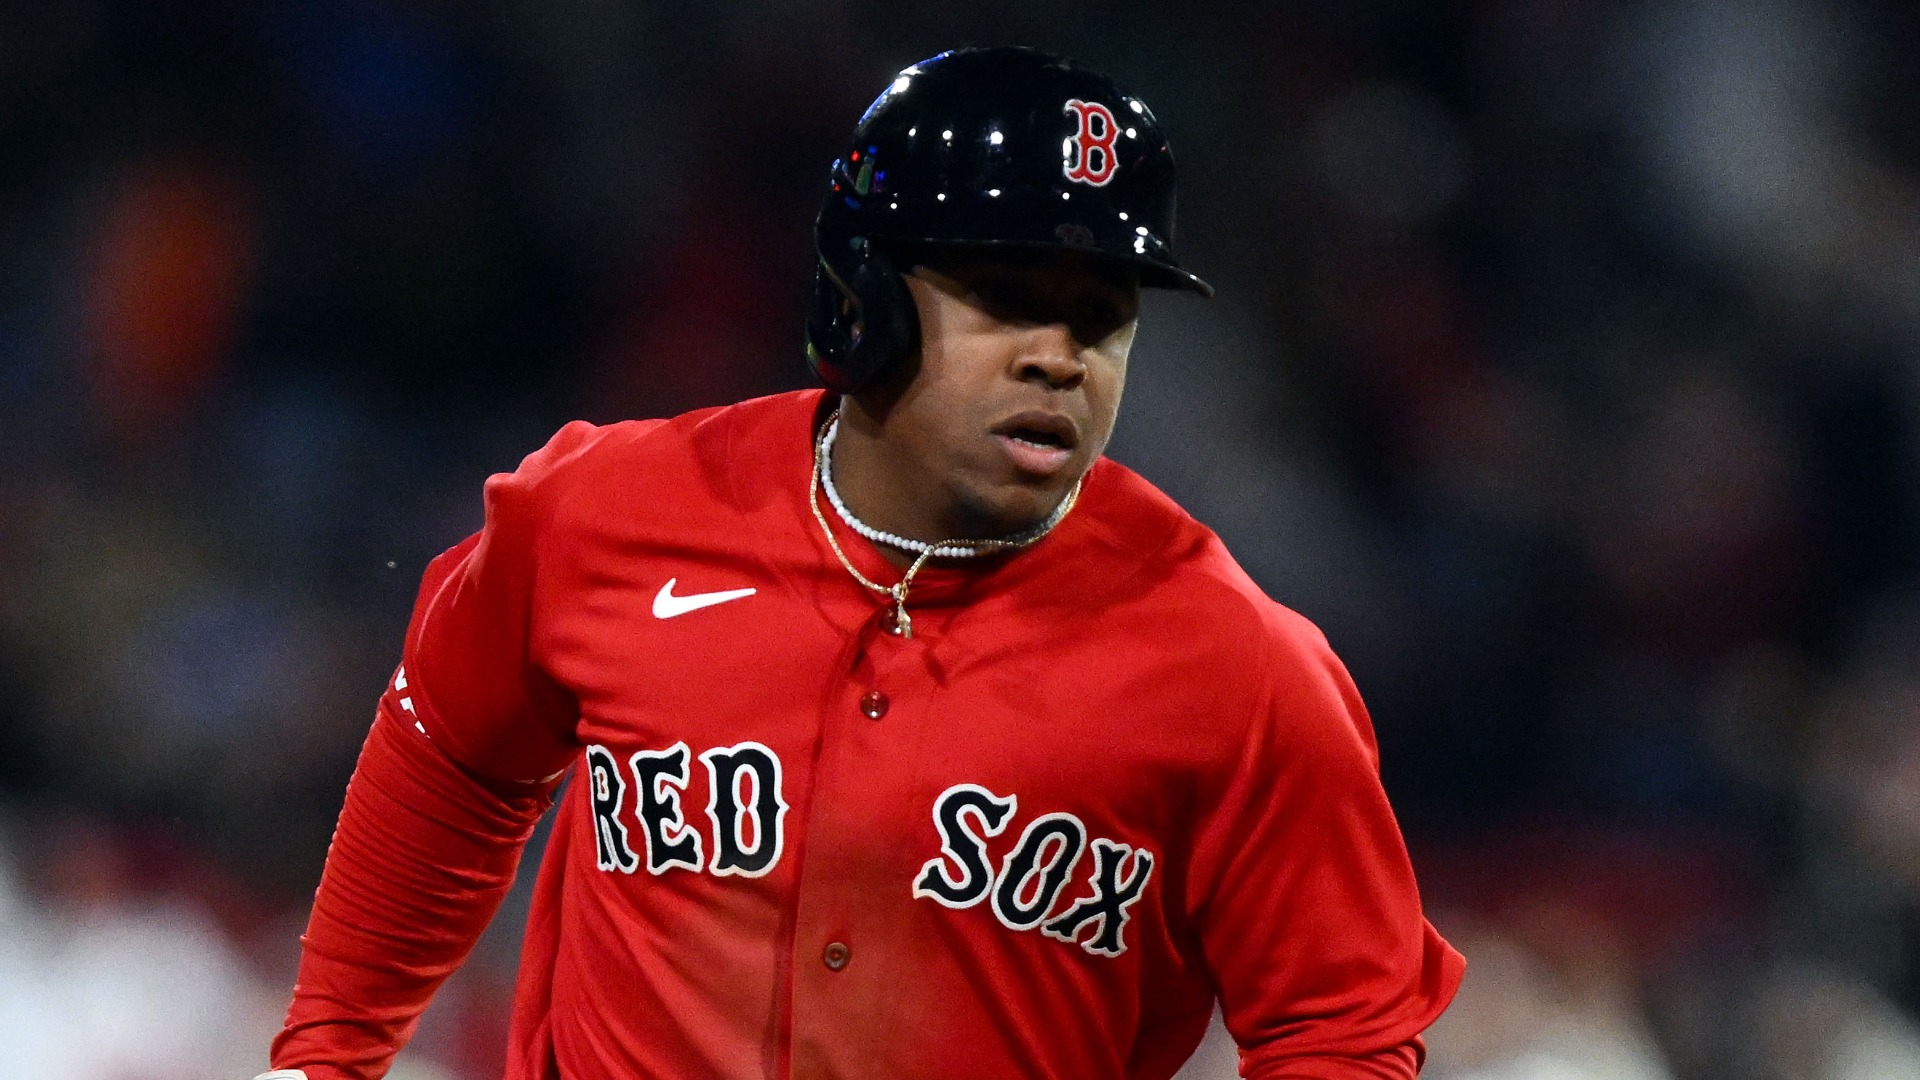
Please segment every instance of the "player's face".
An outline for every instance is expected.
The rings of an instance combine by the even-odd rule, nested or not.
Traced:
[[[1133,274],[1075,253],[1038,254],[943,253],[907,276],[921,326],[921,350],[875,394],[862,396],[891,466],[899,499],[924,505],[899,507],[903,525],[945,536],[994,536],[1020,531],[1044,520],[1104,450],[1115,424],[1136,324],[1140,289]]]

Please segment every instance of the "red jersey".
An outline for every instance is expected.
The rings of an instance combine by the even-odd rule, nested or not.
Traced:
[[[568,426],[517,471],[488,481],[486,527],[430,567],[385,710],[477,777],[537,784],[572,765],[529,918],[509,1056],[511,1080],[950,1077],[1157,1078],[1171,1076],[1197,1046],[1217,995],[1250,1077],[1413,1076],[1421,1032],[1452,997],[1464,964],[1424,920],[1404,845],[1380,784],[1370,722],[1348,675],[1313,625],[1262,595],[1212,534],[1136,474],[1104,458],[1087,475],[1078,504],[1045,539],[1011,556],[926,568],[911,587],[912,638],[885,632],[881,602],[839,564],[809,506],[813,440],[827,402],[807,391],[661,421]],[[890,583],[900,574],[848,530],[840,545],[868,577]]]

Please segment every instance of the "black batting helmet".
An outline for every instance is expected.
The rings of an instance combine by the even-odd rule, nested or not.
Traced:
[[[949,51],[904,69],[859,120],[849,151],[832,165],[831,184],[815,223],[816,278],[807,325],[807,361],[824,383],[843,394],[857,391],[918,339],[916,311],[898,273],[910,267],[913,250],[939,244],[1081,251],[1137,269],[1142,285],[1186,289],[1211,297],[1213,289],[1174,259],[1175,175],[1171,151],[1150,109],[1110,79],[1071,60],[1026,48],[998,47]]]

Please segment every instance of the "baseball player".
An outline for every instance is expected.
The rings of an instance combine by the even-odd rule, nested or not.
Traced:
[[[815,223],[819,261],[806,352],[825,387],[661,420],[568,427],[485,491],[485,528],[432,562],[343,809],[313,909],[293,1001],[266,1077],[367,1080],[383,1075],[442,979],[459,964],[501,901],[535,819],[560,804],[534,892],[509,1040],[510,1080],[703,1080],[707,1078],[1168,1078],[1192,1053],[1218,1000],[1250,1078],[1412,1078],[1424,1055],[1419,1035],[1451,999],[1464,964],[1425,921],[1402,840],[1382,789],[1368,716],[1346,672],[1312,624],[1263,596],[1209,531],[1138,476],[1102,456],[1121,399],[1141,286],[1212,292],[1173,257],[1174,165],[1159,125],[1141,100],[1077,63],[1020,48],[949,52],[904,70],[861,119]]]

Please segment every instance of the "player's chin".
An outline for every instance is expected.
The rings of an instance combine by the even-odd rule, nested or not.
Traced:
[[[973,520],[973,536],[1000,537],[1022,534],[1043,525],[1070,492],[1080,473],[1073,471],[1059,476],[1041,477],[1015,472],[1003,474],[988,482],[971,485],[960,501],[965,515]]]

